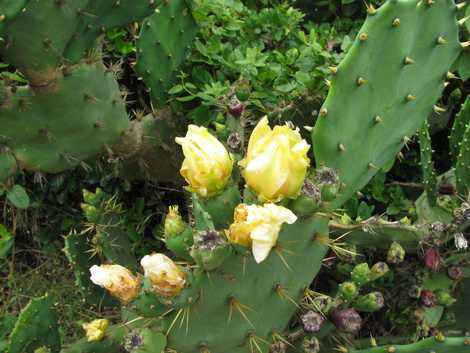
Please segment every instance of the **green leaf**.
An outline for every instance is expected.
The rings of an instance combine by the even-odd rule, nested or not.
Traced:
[[[30,203],[30,199],[28,195],[23,187],[19,185],[14,185],[7,193],[7,199],[16,207],[20,209],[25,209],[29,207]]]
[[[8,254],[13,244],[14,240],[13,236],[10,234],[4,225],[0,224],[0,258],[5,258]]]

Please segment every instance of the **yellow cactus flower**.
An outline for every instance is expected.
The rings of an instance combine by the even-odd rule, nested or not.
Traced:
[[[253,131],[250,138],[246,157],[238,164],[243,168],[242,174],[248,186],[257,193],[261,201],[277,202],[285,198],[296,198],[299,194],[307,173],[310,161],[307,155],[310,146],[301,136],[298,130],[293,130],[286,125],[282,126],[276,126],[272,130],[268,124],[268,120],[265,116],[259,122]]]
[[[140,289],[140,282],[138,277],[134,276],[131,271],[120,265],[103,265],[99,266],[95,265],[90,268],[91,277],[90,278],[93,283],[106,289],[114,296],[118,298],[123,302],[126,303],[136,297]]]
[[[155,291],[162,296],[175,296],[179,294],[184,287],[186,280],[186,274],[168,257],[159,253],[156,253],[144,256],[141,260],[141,264],[144,270],[145,277],[149,278]]]
[[[104,337],[106,333],[106,331],[109,325],[109,320],[105,319],[96,319],[89,323],[86,323],[82,325],[82,326],[86,333],[87,341],[90,342],[97,341],[101,341]]]
[[[214,137],[205,127],[201,127],[194,125],[189,125],[187,133],[185,137],[178,137],[174,140],[182,147],[185,158],[179,171],[189,185],[185,188],[189,191],[198,193],[201,197],[209,197],[215,195],[225,187],[228,182],[232,172],[233,165],[233,161],[223,144]]]
[[[283,223],[294,224],[297,219],[296,215],[291,211],[284,207],[270,203],[262,206],[241,204],[236,207],[234,214],[234,222],[230,227],[228,231],[228,237],[231,242],[244,246],[252,246],[252,251],[255,261],[259,263],[265,260],[268,256],[271,250],[276,244],[281,227]]]

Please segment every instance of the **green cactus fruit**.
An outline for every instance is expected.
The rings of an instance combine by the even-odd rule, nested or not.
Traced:
[[[9,347],[7,351],[10,353],[32,353],[39,348],[49,349],[51,353],[58,353],[61,348],[60,337],[57,322],[57,315],[54,306],[54,301],[52,297],[46,295],[42,297],[34,299],[22,310],[9,339]]]
[[[194,239],[194,244],[191,249],[190,253],[196,264],[206,271],[210,271],[214,270],[223,264],[223,262],[231,255],[231,247],[227,241],[224,234],[222,234],[216,231],[208,230],[210,231],[200,231],[195,234]]]
[[[193,232],[190,226],[182,218],[178,211],[178,206],[170,206],[164,222],[164,234],[166,247],[174,254],[178,257],[192,262],[192,258],[189,252],[189,250],[193,244]]]
[[[456,6],[453,0],[434,1],[430,7],[426,1],[395,0],[386,2],[370,14],[362,27],[356,40],[342,62],[335,70],[328,96],[321,110],[313,132],[314,153],[317,163],[334,169],[338,174],[343,186],[338,197],[331,204],[331,208],[337,208],[365,185],[382,168],[388,165],[420,126],[431,112],[444,87],[447,72],[461,51],[458,35],[459,27],[456,17]]]
[[[388,273],[389,269],[388,265],[384,262],[376,262],[370,269],[370,281],[374,281],[382,277]]]
[[[308,216],[319,210],[321,203],[322,195],[320,190],[312,181],[307,178],[305,180],[301,190],[301,193],[297,199],[290,201],[290,208],[297,214],[301,216]]]
[[[353,282],[349,282],[349,281],[343,283],[339,285],[339,292],[342,298],[349,302],[356,298],[359,293],[359,291],[355,283]]]
[[[157,104],[162,105],[167,97],[167,93],[176,80],[179,68],[185,59],[189,49],[191,48],[198,30],[198,27],[192,15],[191,8],[188,1],[184,0],[174,0],[168,2],[164,1],[155,13],[144,21],[137,45],[137,62],[135,69],[139,73],[150,90],[152,97]]]
[[[333,169],[325,167],[321,167],[316,170],[316,173],[314,179],[314,184],[320,189],[322,202],[329,202],[335,199],[341,187],[341,183],[336,172]]]
[[[388,248],[387,257],[387,262],[391,264],[399,264],[403,262],[406,254],[405,249],[397,242],[392,242],[389,249]]]
[[[371,280],[371,272],[368,264],[366,263],[362,263],[357,265],[356,265],[351,272],[351,280],[359,286],[361,286],[367,283]]]
[[[381,292],[372,292],[367,294],[359,296],[353,304],[355,309],[362,312],[374,312],[380,310],[384,305],[384,298]]]

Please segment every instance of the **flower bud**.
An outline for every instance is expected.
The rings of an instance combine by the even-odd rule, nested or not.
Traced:
[[[244,246],[251,246],[254,258],[257,263],[264,261],[268,256],[271,250],[276,244],[281,227],[283,223],[292,224],[296,222],[297,218],[293,212],[284,207],[273,204],[266,204],[262,206],[241,204],[236,207],[234,214],[234,222],[230,227],[228,233],[228,237],[231,242],[237,244]]]
[[[313,336],[311,337],[304,337],[302,344],[302,352],[305,353],[319,353],[320,351],[320,343],[317,337]]]
[[[186,279],[186,274],[181,270],[178,267],[171,259],[164,255],[159,253],[155,253],[153,254],[144,256],[141,260],[141,265],[143,268],[145,277],[149,278],[155,292],[163,296],[175,296],[179,294],[185,285]]]
[[[184,138],[180,137],[176,137],[176,142],[182,146],[184,156],[185,156],[180,172],[189,185],[185,188],[189,191],[198,193],[201,197],[209,197],[218,193],[224,189],[230,178],[233,166],[233,162],[228,152],[222,143],[215,138],[205,127],[199,127],[195,125],[189,125],[187,134]]]
[[[319,331],[325,319],[322,315],[312,310],[310,310],[300,316],[301,321],[304,329],[305,331],[310,333],[314,333]]]
[[[353,282],[345,282],[339,285],[339,292],[342,298],[343,298],[347,301],[351,301],[357,296],[359,292],[357,287],[355,283]]]
[[[125,303],[136,297],[140,289],[140,282],[138,278],[132,274],[133,273],[121,265],[103,265],[99,266],[95,265],[90,268],[91,275],[90,279],[93,283],[106,289],[114,296],[118,298]]]
[[[405,251],[403,247],[397,242],[393,242],[390,247],[387,254],[387,262],[391,264],[398,264],[404,261],[405,253]]]
[[[456,280],[461,280],[463,277],[464,279],[464,273],[461,267],[457,266],[451,266],[448,270],[448,275],[451,279]]]
[[[378,263],[374,264],[370,270],[370,275],[369,277],[371,281],[373,281],[382,277],[387,273],[389,272],[389,268],[387,264],[384,262],[376,262]]]
[[[178,206],[174,205],[169,207],[169,211],[165,218],[164,227],[164,232],[165,238],[169,238],[174,237],[179,235],[186,229],[186,225],[181,216],[178,210]]]
[[[86,218],[88,222],[93,223],[97,223],[99,218],[98,209],[94,206],[86,203],[82,203],[80,206],[83,211]]]
[[[466,250],[468,247],[468,243],[463,233],[461,232],[454,234],[454,239],[455,247],[459,250]]]
[[[336,310],[332,312],[331,316],[331,320],[338,330],[342,332],[354,334],[358,333],[362,325],[362,320],[360,316],[355,309],[350,308],[348,309]]]
[[[95,206],[99,206],[105,195],[102,189],[97,187],[95,193],[89,191],[85,189],[82,191],[84,202],[91,205]]]
[[[439,249],[435,247],[431,247],[426,250],[425,255],[425,266],[432,272],[439,272],[439,271],[441,267],[441,257],[439,251]]]
[[[372,312],[380,310],[384,305],[384,298],[381,292],[372,292],[365,295],[359,296],[353,306],[358,310],[362,312]]]
[[[82,325],[82,326],[86,333],[87,340],[88,342],[101,341],[104,337],[106,333],[106,331],[109,325],[109,320],[105,319],[96,319],[89,323],[86,323]]]
[[[352,281],[353,281],[360,286],[370,281],[371,272],[367,263],[362,263],[357,265],[352,269],[351,276]]]
[[[276,126],[272,130],[268,124],[268,120],[265,116],[259,122],[253,131],[250,138],[246,157],[238,163],[243,167],[242,174],[248,186],[257,193],[260,200],[264,201],[277,202],[285,198],[296,198],[299,194],[305,178],[310,161],[307,155],[310,145],[303,139],[298,131],[290,129],[287,125],[283,126]]]
[[[448,306],[449,306],[453,305],[456,301],[456,299],[449,293],[446,291],[442,290],[437,292],[437,301],[439,305]]]
[[[422,304],[428,307],[432,307],[436,305],[437,303],[437,299],[436,295],[433,291],[429,290],[422,290],[421,293],[420,297]]]

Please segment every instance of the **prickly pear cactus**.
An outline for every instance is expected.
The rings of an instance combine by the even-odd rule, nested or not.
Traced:
[[[156,13],[144,20],[137,44],[137,62],[135,68],[149,88],[154,101],[161,105],[165,100],[168,91],[176,79],[178,73],[178,69],[185,59],[188,51],[191,47],[198,30],[198,27],[192,15],[191,8],[188,0],[173,0],[175,1],[163,2],[156,12]]]
[[[60,338],[57,321],[57,315],[54,308],[54,298],[46,296],[32,300],[24,310],[22,311],[10,336],[8,353],[34,353],[37,349],[44,348],[46,352],[58,353],[61,347]]]
[[[351,49],[338,67],[332,69],[334,74],[328,96],[320,112],[313,134],[314,150],[317,163],[333,168],[338,172],[343,185],[340,195],[332,206],[337,207],[362,188],[379,169],[390,163],[431,112],[444,87],[447,71],[462,49],[458,39],[458,25],[455,15],[457,10],[454,1],[421,1],[393,0],[387,2],[377,9],[372,8]]]

